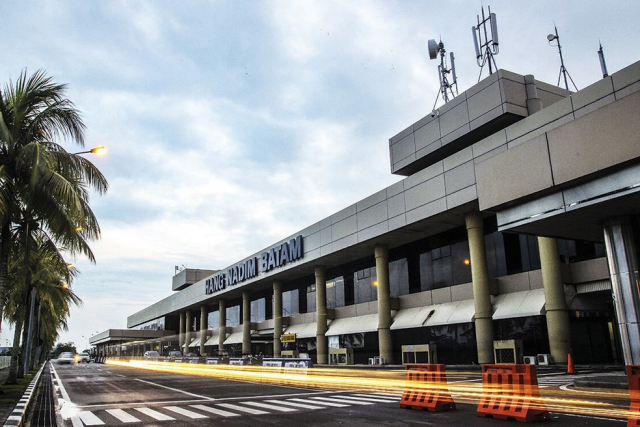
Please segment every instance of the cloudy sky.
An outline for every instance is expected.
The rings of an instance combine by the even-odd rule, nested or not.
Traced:
[[[221,269],[401,179],[389,173],[388,139],[430,112],[438,92],[437,62],[428,60],[427,40],[441,38],[447,51],[454,51],[460,92],[477,83],[479,73],[470,30],[481,11],[481,1],[382,0],[370,1],[140,1],[1,0],[0,11],[2,22],[0,84],[15,80],[22,70],[44,69],[58,82],[68,84],[67,94],[81,112],[87,127],[86,148],[107,145],[108,155],[91,158],[107,177],[111,188],[105,196],[94,195],[91,202],[102,229],[102,239],[92,244],[98,263],[94,265],[82,259],[71,260],[82,273],[72,286],[85,303],[71,312],[68,332],[61,332],[61,342],[74,341],[81,349],[91,335],[109,328],[125,328],[127,316],[170,294],[174,267]],[[636,0],[601,2],[593,0],[484,1],[498,17],[500,50],[497,66],[556,85],[560,66],[557,50],[545,38],[557,25],[566,67],[579,89],[601,78],[597,53],[599,40],[603,45],[610,74],[640,59],[640,3]],[[0,345],[12,338],[10,328],[4,324]]]

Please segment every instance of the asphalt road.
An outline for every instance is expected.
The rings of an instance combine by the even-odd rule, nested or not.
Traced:
[[[340,385],[341,377],[334,377],[329,382],[309,388],[299,385],[271,384],[256,382],[246,379],[225,379],[91,363],[74,365],[52,365],[52,374],[57,395],[60,426],[118,426],[131,424],[138,426],[198,426],[223,424],[233,426],[339,426],[434,426],[438,425],[501,426],[516,425],[513,421],[476,417],[477,397],[472,394],[474,390],[481,391],[482,385],[475,374],[450,375],[449,385],[457,405],[456,411],[434,412],[399,408],[402,391],[381,381],[378,391],[369,387],[352,388]],[[590,390],[571,390],[571,378],[558,375],[541,378],[541,392],[558,411],[551,410],[552,426],[624,426],[627,421],[607,414],[608,408],[628,409],[628,401],[622,391]],[[575,408],[564,410],[562,406],[578,400],[589,407],[601,405],[600,416],[594,416]],[[368,371],[363,370],[359,376],[360,380],[367,377]]]

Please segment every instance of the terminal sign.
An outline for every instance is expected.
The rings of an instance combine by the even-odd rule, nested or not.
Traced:
[[[296,342],[296,335],[295,333],[291,333],[289,334],[283,334],[280,336],[280,340],[283,344],[284,343]]]
[[[205,294],[210,295],[222,291],[228,287],[258,276],[259,272],[264,273],[283,266],[289,262],[297,261],[303,257],[303,245],[302,234],[295,238],[273,247],[268,251],[261,253],[260,258],[254,257],[248,259],[229,268],[225,272],[221,272],[206,280],[205,285]]]

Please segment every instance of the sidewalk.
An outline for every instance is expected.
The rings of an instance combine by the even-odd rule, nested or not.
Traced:
[[[54,427],[57,425],[55,421],[55,409],[53,405],[53,391],[48,362],[31,379],[25,390],[24,385],[19,387],[4,384],[8,376],[8,369],[4,369],[0,370],[0,386],[5,393],[0,395],[0,425],[5,426],[29,425],[29,421],[25,417],[35,415],[33,408],[37,407],[38,400],[42,400],[41,410],[53,414],[53,422],[48,420],[42,424],[32,424],[44,427]],[[48,395],[52,397],[47,401],[46,399]]]

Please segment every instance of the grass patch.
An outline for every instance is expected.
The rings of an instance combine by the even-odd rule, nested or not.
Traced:
[[[7,375],[3,375],[4,378],[0,381],[0,389],[3,391],[0,394],[0,413],[7,413],[12,410],[22,397],[33,379],[37,371],[32,371],[23,377],[17,379],[17,384],[8,385],[3,383]]]

